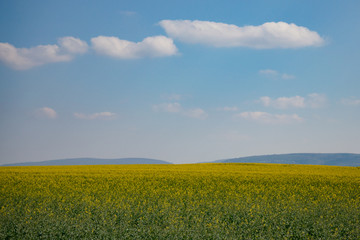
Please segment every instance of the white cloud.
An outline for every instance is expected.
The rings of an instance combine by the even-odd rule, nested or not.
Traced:
[[[265,70],[261,70],[260,69],[259,74],[270,76],[277,76],[279,75],[278,71],[270,69],[263,69]]]
[[[59,39],[59,43],[62,48],[69,53],[80,54],[86,53],[88,49],[88,44],[84,41],[81,40],[77,38],[71,37],[64,37]]]
[[[343,105],[354,106],[360,106],[360,99],[358,99],[354,97],[351,98],[343,99],[342,98],[341,102]]]
[[[205,119],[209,116],[208,115],[204,110],[200,108],[188,109],[184,109],[179,103],[175,102],[176,103],[164,103],[157,105],[153,105],[152,107],[154,111],[159,112],[164,112],[171,113],[198,119]]]
[[[172,101],[173,100],[178,101],[182,99],[183,97],[182,95],[178,94],[165,94],[161,96],[163,97],[161,98]]]
[[[236,114],[235,117],[257,122],[259,123],[272,124],[284,124],[295,123],[299,123],[304,121],[304,119],[300,117],[296,114],[273,114],[265,112],[241,112],[243,113]]]
[[[264,106],[269,107],[273,107],[278,109],[299,108],[319,108],[323,106],[326,102],[326,97],[324,94],[312,93],[313,94],[309,94],[306,98],[304,97],[299,96],[289,97],[280,97],[276,99],[273,99],[267,96],[264,96],[260,98],[259,102],[261,102]]]
[[[42,107],[44,108],[40,108],[35,111],[36,116],[37,116],[41,118],[46,118],[53,119],[57,118],[57,114],[55,110],[51,108],[47,107]]]
[[[323,107],[326,103],[327,102],[327,98],[325,94],[312,93],[311,95],[310,93],[306,99],[306,106],[312,108],[319,108]]]
[[[228,107],[230,106],[226,106],[222,108],[218,108],[219,111],[231,112],[235,112],[239,110],[238,109],[236,106]]]
[[[24,70],[49,63],[58,62],[64,62],[69,61],[73,59],[75,54],[80,54],[86,52],[88,47],[86,42],[76,38],[72,37],[64,37],[59,39],[59,44],[49,45],[39,45],[35,47],[29,48],[17,48],[12,45],[8,43],[0,43],[0,60],[12,68],[18,70]]]
[[[206,21],[201,21],[197,20],[193,21],[187,20],[163,20],[159,23],[161,27],[163,27],[168,35],[183,42],[195,44],[203,44],[218,47],[246,47],[259,49],[280,48],[295,48],[311,46],[319,46],[324,43],[324,39],[321,38],[317,32],[309,30],[308,28],[296,25],[292,23],[290,24],[283,22],[267,22],[259,26],[247,26],[241,27],[234,25],[222,23]]]
[[[158,105],[154,105],[153,108],[154,111],[159,111],[173,113],[178,113],[183,111],[182,107],[179,103],[175,102],[176,103],[163,103]]]
[[[88,114],[78,113],[74,113],[74,117],[78,119],[84,119],[88,120],[99,119],[109,119],[107,120],[114,119],[116,116],[116,114],[111,112],[99,112],[101,113]]]
[[[290,74],[283,73],[281,76],[281,78],[285,80],[293,79],[296,77],[294,75],[290,75]]]
[[[264,106],[269,107],[269,106],[280,109],[293,108],[304,108],[305,106],[305,100],[304,98],[299,96],[291,97],[282,97],[275,99],[274,100],[267,96],[265,96],[260,98],[260,101]]]
[[[183,113],[184,115],[192,118],[201,119],[205,119],[209,116],[208,115],[203,109],[199,108],[197,108],[193,109],[185,110]]]
[[[137,12],[133,11],[120,11],[120,14],[123,16],[127,17],[131,17],[137,15]]]
[[[99,54],[121,59],[132,59],[148,57],[162,57],[174,55],[177,53],[177,49],[173,42],[173,40],[164,36],[160,36],[146,37],[143,41],[139,42],[133,42],[125,40],[120,39],[116,37],[99,36],[91,39],[92,44],[92,48]]]
[[[290,74],[284,73],[279,73],[278,71],[271,69],[262,69],[264,70],[260,70],[259,73],[260,74],[269,78],[280,79],[288,80],[296,78],[295,77],[295,76]]]

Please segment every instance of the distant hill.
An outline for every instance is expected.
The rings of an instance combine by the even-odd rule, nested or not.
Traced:
[[[62,159],[45,161],[37,162],[29,162],[9,164],[1,165],[4,166],[53,166],[74,165],[109,165],[132,164],[172,164],[172,163],[160,160],[151,159],[145,158],[129,158],[111,159],[89,158],[74,158],[70,159]]]
[[[342,153],[295,153],[291,154],[280,154],[268,155],[254,156],[244,157],[229,159],[214,161],[220,163],[267,163],[290,164],[301,164],[322,165],[345,166],[360,166],[360,154]]]

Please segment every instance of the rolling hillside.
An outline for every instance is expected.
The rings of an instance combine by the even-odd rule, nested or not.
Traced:
[[[53,166],[74,165],[109,165],[132,164],[172,164],[172,163],[160,160],[144,158],[129,158],[111,159],[89,158],[73,158],[71,159],[62,159],[45,161],[37,162],[28,162],[9,164],[1,165],[4,166]]]
[[[220,163],[267,163],[290,164],[301,164],[322,165],[345,166],[360,166],[360,154],[342,153],[295,153],[291,154],[279,154],[269,155],[253,156],[236,158],[220,160],[214,161]]]

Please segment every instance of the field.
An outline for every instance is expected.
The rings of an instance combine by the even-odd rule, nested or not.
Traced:
[[[0,167],[0,239],[360,239],[360,168],[350,167],[262,164],[191,164],[189,165],[132,165],[88,166],[34,167]]]

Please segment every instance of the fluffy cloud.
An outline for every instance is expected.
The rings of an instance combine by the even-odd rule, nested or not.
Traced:
[[[51,108],[47,107],[42,107],[44,108],[40,108],[35,111],[36,116],[37,116],[41,118],[46,118],[53,119],[57,118],[57,114],[55,110]]]
[[[183,111],[183,113],[184,115],[192,118],[201,119],[205,119],[209,116],[208,115],[203,109],[199,108],[194,108],[196,109],[191,109]]]
[[[133,11],[120,11],[120,13],[122,16],[129,17],[136,16],[137,14],[137,12]]]
[[[276,108],[283,109],[295,107],[293,108],[304,108],[305,106],[305,100],[304,98],[299,96],[291,97],[282,97],[275,99],[271,99],[270,97],[266,96],[260,98],[260,101],[263,105],[268,107],[269,106]]]
[[[265,70],[261,70],[260,69],[259,74],[269,76],[278,76],[279,72],[278,74],[278,71],[270,69],[263,69]]]
[[[116,58],[125,59],[132,59],[148,57],[162,57],[174,55],[177,53],[177,49],[173,42],[173,40],[164,36],[147,37],[143,41],[139,42],[133,42],[125,40],[120,39],[116,37],[99,36],[91,39],[92,47],[98,54],[104,55]]]
[[[58,44],[50,45],[40,45],[35,47],[29,48],[17,48],[12,45],[8,43],[0,43],[0,60],[12,68],[18,70],[24,70],[49,63],[58,62],[64,62],[72,60],[76,54],[81,54],[86,52],[88,48],[87,43],[79,39],[72,37],[64,37],[59,39]]]
[[[310,94],[309,94],[306,99],[306,106],[312,108],[318,108],[322,107],[326,104],[327,100],[327,99],[326,95],[322,94],[314,93]]]
[[[360,99],[357,99],[353,97],[352,98],[342,99],[341,102],[342,104],[350,106],[360,106]]]
[[[282,75],[281,73],[281,78],[285,80],[293,79],[296,77],[294,75],[290,75],[290,74],[283,73]]]
[[[101,113],[88,114],[78,113],[74,113],[74,117],[78,119],[85,119],[89,120],[98,119],[114,119],[116,116],[116,114],[111,112],[99,112]]]
[[[261,97],[259,101],[260,102],[265,106],[268,107],[272,107],[280,109],[297,108],[303,108],[307,107],[312,108],[317,108],[321,107],[325,104],[327,100],[325,95],[316,93],[311,93],[313,94],[309,94],[306,98],[304,97],[299,96],[289,97],[280,97],[276,99],[273,99],[267,96]]]
[[[263,69],[265,70],[260,70],[259,73],[260,74],[267,77],[271,78],[280,79],[288,80],[290,79],[294,79],[295,77],[296,76],[285,73],[279,73],[278,71],[270,69]]]
[[[182,95],[178,94],[163,94],[161,97],[164,99],[172,101],[178,101],[182,99],[183,97]]]
[[[85,42],[77,38],[71,37],[64,37],[59,39],[59,43],[62,48],[63,48],[64,52],[66,52],[76,54],[82,54],[87,52],[88,48],[88,44]]]
[[[311,46],[321,46],[324,42],[317,32],[312,31],[305,27],[299,26],[292,23],[290,24],[283,22],[268,22],[258,26],[247,26],[241,27],[234,25],[222,23],[206,21],[201,21],[197,20],[193,21],[187,20],[163,20],[159,23],[161,27],[163,27],[168,35],[183,42],[195,44],[203,44],[218,47],[246,47],[259,49],[280,48],[297,48]]]
[[[88,44],[80,39],[72,37],[63,37],[58,40],[58,44],[48,45],[41,45],[30,48],[17,48],[8,43],[0,43],[0,60],[12,68],[18,70],[24,70],[49,63],[70,61],[78,54],[82,54],[88,51]],[[128,59],[151,57],[162,57],[174,55],[177,53],[177,49],[173,42],[173,40],[164,36],[147,37],[143,41],[136,43],[114,37],[99,36],[91,39],[92,47],[97,53],[117,58]]]
[[[205,119],[209,116],[208,115],[204,110],[200,108],[188,109],[184,109],[179,103],[175,102],[176,103],[164,103],[157,105],[153,105],[153,110],[157,112],[164,112],[178,114],[192,118],[201,119]]]
[[[183,111],[182,106],[178,103],[174,102],[176,103],[163,103],[158,105],[154,105],[153,108],[154,111],[159,111],[173,113],[178,113]]]
[[[243,112],[235,115],[236,117],[253,121],[260,123],[271,124],[281,124],[298,123],[303,122],[304,119],[300,117],[296,114],[272,114],[265,112]]]
[[[226,106],[224,107],[216,109],[220,111],[230,112],[234,112],[238,111],[238,108],[236,106],[228,107],[230,106]]]

